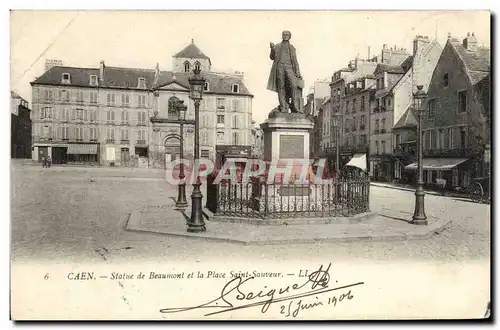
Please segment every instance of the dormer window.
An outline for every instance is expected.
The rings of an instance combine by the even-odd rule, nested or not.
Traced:
[[[138,88],[144,88],[142,89],[146,88],[145,78],[141,77],[142,78],[138,78]]]
[[[190,63],[186,61],[185,63],[184,61],[184,72],[188,73],[190,70]]]
[[[443,81],[444,87],[447,87],[449,84],[449,77],[448,73],[445,73],[443,77]]]
[[[195,65],[195,70],[201,70],[201,66],[200,62],[196,62]]]
[[[207,82],[205,82],[204,87],[204,91],[209,91],[209,83]]]
[[[62,76],[62,83],[65,84],[69,84],[71,83],[70,78],[70,74],[68,73],[63,73]]]
[[[232,92],[235,93],[239,93],[239,85],[237,84],[233,84],[232,87]]]
[[[95,75],[91,75],[90,78],[90,85],[93,86],[97,86],[97,76]]]

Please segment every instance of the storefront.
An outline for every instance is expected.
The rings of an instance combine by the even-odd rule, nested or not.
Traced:
[[[66,156],[63,149],[59,153],[61,158],[65,159],[68,164],[78,164],[97,165],[99,164],[98,145],[97,143],[91,144],[82,143],[82,144],[67,144]]]
[[[467,187],[471,182],[471,166],[468,158],[425,158],[422,160],[423,180],[425,185],[431,187],[436,186],[438,180],[445,180],[445,187],[449,189],[453,189],[457,187]],[[404,170],[411,171],[416,171],[419,163],[415,162],[406,166]]]

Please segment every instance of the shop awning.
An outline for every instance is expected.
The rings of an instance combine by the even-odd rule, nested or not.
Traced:
[[[424,158],[422,162],[422,168],[426,170],[450,170],[460,164],[468,160],[467,159],[459,158]],[[410,170],[416,170],[419,163],[415,162],[406,166],[405,169]]]
[[[367,165],[366,154],[355,154],[351,159],[346,165],[347,166],[351,166],[359,168],[364,171],[366,171],[367,167]]]
[[[97,154],[97,144],[68,144],[67,154]]]

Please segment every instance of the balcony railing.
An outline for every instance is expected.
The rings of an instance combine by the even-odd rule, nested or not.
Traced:
[[[137,140],[137,144],[140,145],[146,145],[146,140]]]
[[[379,134],[379,130],[377,129],[375,129],[374,132],[374,134]]]
[[[381,129],[380,132],[382,134],[386,133],[387,132],[386,129]]]
[[[128,144],[129,143],[129,139],[122,139],[120,140],[122,144]]]
[[[115,143],[115,140],[113,139],[106,139],[106,143]]]

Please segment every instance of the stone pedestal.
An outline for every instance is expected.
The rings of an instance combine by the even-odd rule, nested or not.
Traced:
[[[260,126],[264,133],[264,161],[298,159],[309,159],[310,152],[309,139],[310,130],[315,126],[304,114],[293,113],[279,113],[269,118],[263,123]]]

